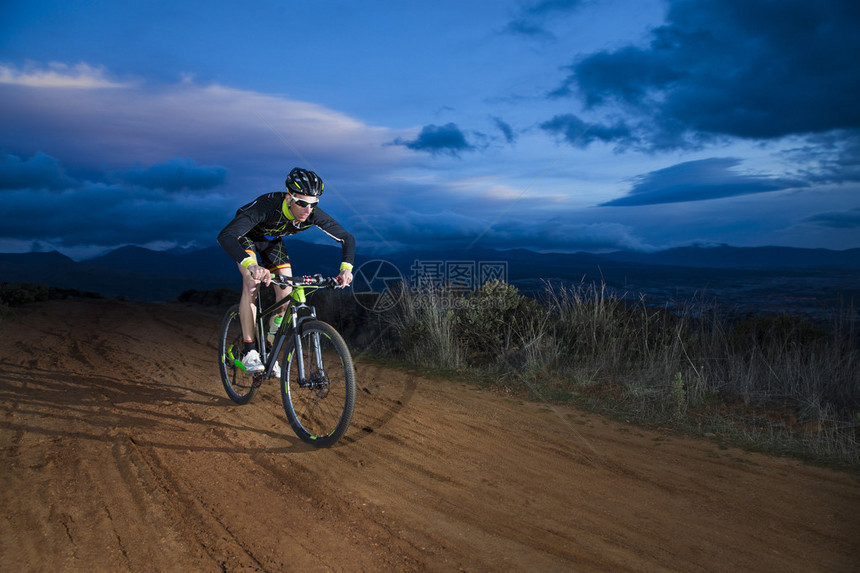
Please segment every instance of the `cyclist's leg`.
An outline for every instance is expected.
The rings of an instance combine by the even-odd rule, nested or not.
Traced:
[[[241,352],[243,366],[248,372],[255,373],[263,370],[264,366],[261,361],[260,350],[258,346],[256,332],[256,299],[259,282],[254,280],[249,271],[241,265],[237,265],[243,278],[243,288],[239,304],[238,315],[243,340]]]
[[[290,277],[292,276],[291,267],[288,254],[284,246],[282,241],[279,240],[267,246],[267,248],[261,251],[260,255],[263,262],[271,272]],[[275,287],[274,290],[276,301],[280,302],[289,295],[292,289],[289,287],[285,288]],[[269,321],[268,327],[271,329],[272,325],[272,321],[277,316],[283,317],[286,309],[285,307],[281,307],[278,311],[273,314]]]
[[[239,305],[239,314],[243,338],[246,343],[250,343],[255,341],[256,299],[258,289],[260,283],[253,278],[247,268],[239,264],[238,267],[239,271],[242,276],[243,285]],[[246,246],[246,251],[251,256],[255,256],[254,250]]]
[[[289,258],[281,240],[277,240],[265,246],[260,252],[260,259],[270,272],[289,277],[292,276]],[[282,306],[269,317],[266,327],[268,332],[275,332],[277,329],[275,321],[282,321],[286,310],[286,306]],[[292,289],[289,287],[283,288],[275,285],[274,290],[276,302],[280,303],[288,296]],[[272,368],[272,376],[276,378],[281,378],[281,371],[279,363],[276,360]]]

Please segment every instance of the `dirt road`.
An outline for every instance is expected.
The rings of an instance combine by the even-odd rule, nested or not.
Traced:
[[[626,426],[573,408],[521,402],[465,386],[358,361],[359,397],[352,428],[335,448],[310,450],[292,434],[281,406],[278,385],[271,380],[248,406],[233,406],[220,387],[215,360],[217,315],[181,305],[78,300],[37,304],[0,323],[1,469],[0,563],[5,571],[694,571],[857,571],[860,566],[860,484],[856,476]]]

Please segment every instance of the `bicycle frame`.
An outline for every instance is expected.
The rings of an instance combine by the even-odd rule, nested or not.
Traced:
[[[325,280],[321,276],[293,278],[273,275],[272,282],[275,286],[292,286],[292,291],[288,296],[262,310],[262,288],[257,291],[257,330],[261,339],[257,342],[260,348],[261,360],[266,367],[262,378],[268,378],[276,360],[287,340],[287,330],[290,330],[295,341],[295,351],[298,357],[296,364],[298,372],[298,382],[302,387],[313,383],[306,380],[300,332],[300,327],[303,322],[317,319],[315,308],[307,303],[306,289],[314,290],[331,286],[331,279]],[[283,321],[275,335],[270,351],[265,343],[266,319],[285,305],[289,305],[290,318],[289,323]],[[317,360],[317,370],[324,374],[318,338],[313,338],[314,354]],[[299,311],[307,311],[300,316]]]

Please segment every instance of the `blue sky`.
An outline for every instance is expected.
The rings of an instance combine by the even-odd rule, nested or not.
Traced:
[[[327,184],[322,204],[357,236],[359,251],[371,255],[432,244],[459,254],[473,246],[567,252],[660,249],[691,244],[770,245],[840,249],[860,247],[860,5],[850,0],[580,0],[388,2],[379,1],[271,2],[93,2],[3,0],[0,11],[0,251],[58,250],[80,260],[129,243],[153,248],[208,247],[239,206],[266,192],[283,189],[284,176],[294,165],[315,169]],[[322,232],[302,237],[326,243]]]

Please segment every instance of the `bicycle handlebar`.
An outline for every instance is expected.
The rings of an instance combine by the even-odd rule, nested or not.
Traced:
[[[321,288],[344,288],[336,277],[323,277],[320,273],[312,276],[289,277],[272,273],[271,276],[271,283],[282,287],[293,286],[307,286]]]

